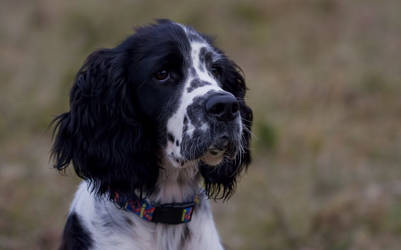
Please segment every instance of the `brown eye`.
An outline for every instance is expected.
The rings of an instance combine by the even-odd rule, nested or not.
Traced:
[[[162,81],[164,81],[168,79],[170,75],[170,74],[167,70],[163,69],[164,70],[161,70],[155,73],[154,76],[157,80]]]

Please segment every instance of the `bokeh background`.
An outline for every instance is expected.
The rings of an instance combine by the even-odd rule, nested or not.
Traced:
[[[289,0],[203,1],[97,0],[75,1],[47,0],[0,0],[0,249],[28,249],[39,250],[56,249],[71,199],[79,181],[71,170],[63,176],[54,170],[49,159],[52,132],[47,127],[54,116],[68,109],[68,94],[75,74],[89,53],[97,48],[112,47],[132,33],[133,28],[163,17],[190,25],[203,32],[217,37],[217,45],[241,66],[245,73],[249,90],[247,100],[255,111],[254,134],[252,147],[254,162],[241,180],[236,195],[226,203],[214,203],[215,217],[222,239],[230,249],[271,249],[340,250],[344,249],[383,250],[401,249],[401,0]]]

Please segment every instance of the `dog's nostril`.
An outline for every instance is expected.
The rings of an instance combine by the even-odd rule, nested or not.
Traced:
[[[237,115],[238,113],[239,105],[237,100],[234,96],[229,93],[225,93],[223,94],[219,93],[209,97],[205,104],[206,112],[211,116],[223,121],[230,121],[234,119]]]
[[[213,114],[220,114],[224,112],[225,110],[224,104],[222,103],[218,103],[214,105],[210,108],[209,112]]]

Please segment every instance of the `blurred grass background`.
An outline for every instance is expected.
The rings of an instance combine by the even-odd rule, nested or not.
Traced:
[[[401,239],[401,2],[397,0],[298,0],[192,1],[98,0],[76,1],[46,0],[25,1],[21,0],[0,0],[0,249],[56,249],[69,206],[78,181],[71,170],[64,177],[53,170],[49,161],[50,139],[49,123],[54,116],[68,109],[68,96],[74,75],[90,52],[101,47],[112,47],[132,32],[133,27],[149,23],[156,18],[168,18],[190,25],[203,32],[216,36],[218,45],[244,69],[249,88],[248,101],[255,111],[253,150],[254,162],[240,183],[237,194],[228,202],[214,204],[215,217],[222,239],[230,249],[270,249],[339,250],[345,249],[384,250],[400,249]]]

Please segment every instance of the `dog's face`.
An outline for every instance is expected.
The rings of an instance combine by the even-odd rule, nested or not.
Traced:
[[[136,189],[151,190],[157,178],[161,158],[165,158],[175,167],[180,168],[197,163],[205,180],[206,187],[212,194],[213,190],[218,193],[222,184],[225,196],[231,192],[235,183],[235,176],[251,161],[248,151],[252,113],[244,101],[245,83],[239,68],[218,49],[214,47],[210,39],[189,27],[168,21],[160,21],[158,24],[139,28],[135,34],[127,39],[114,49],[105,49],[93,53],[79,72],[71,92],[71,111],[62,115],[57,118],[57,136],[53,151],[57,161],[56,165],[57,169],[63,169],[72,161],[79,176],[93,180],[98,187],[100,193],[109,193],[115,188],[119,193]],[[212,172],[210,166],[216,166]]]
[[[205,163],[209,165],[216,165],[222,161],[223,157],[227,157],[234,158],[241,145],[242,125],[238,98],[243,98],[224,90],[221,81],[225,79],[220,75],[223,71],[223,67],[230,66],[226,58],[215,49],[203,38],[194,31],[184,28],[187,35],[190,34],[189,43],[190,48],[185,56],[186,60],[186,65],[183,69],[185,76],[182,89],[180,90],[179,101],[176,109],[167,121],[167,128],[168,141],[166,149],[166,153],[170,161],[176,165],[184,165],[185,161],[201,159]]]
[[[140,109],[152,120],[156,122],[163,152],[174,167],[185,167],[186,163],[200,160],[207,165],[217,165],[226,157],[233,160],[241,148],[241,141],[243,129],[239,105],[244,105],[243,101],[244,87],[241,82],[223,82],[236,77],[241,77],[236,70],[236,66],[223,54],[211,44],[209,40],[192,29],[178,24],[167,23],[153,27],[153,30],[143,30],[138,34],[145,37],[149,45],[146,49],[140,53],[147,56],[133,63],[130,73],[132,82],[141,82],[135,92]],[[224,89],[224,84],[237,84],[238,91],[230,92]],[[137,72],[142,72],[139,80]],[[231,76],[225,74],[237,74]]]

